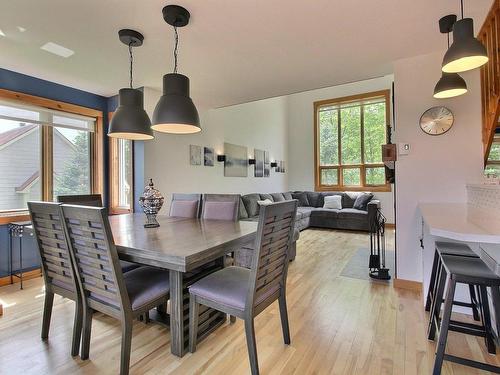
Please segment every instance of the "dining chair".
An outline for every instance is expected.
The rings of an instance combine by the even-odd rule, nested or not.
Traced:
[[[171,202],[169,216],[176,217],[194,218],[198,218],[200,215],[202,196],[201,194],[191,194],[173,193],[172,196],[172,200]]]
[[[200,304],[240,318],[245,321],[245,330],[251,370],[254,375],[259,374],[254,325],[254,318],[276,300],[278,300],[283,334],[285,344],[290,344],[290,338],[286,299],[286,281],[290,248],[292,243],[297,206],[297,200],[277,203],[261,207],[255,246],[256,252],[253,258],[251,269],[233,266],[213,273],[198,281],[189,287],[190,298],[189,343],[189,349],[191,353],[195,352],[197,343],[198,319]]]
[[[62,220],[58,203],[46,202],[28,202],[28,209],[30,214],[40,259],[45,288],[45,296],[43,312],[41,338],[47,341],[49,331],[55,293],[56,294],[75,302],[75,309],[71,350],[71,356],[77,356],[79,352],[82,327],[82,318],[83,312],[81,299],[79,294],[73,267],[64,232]]]
[[[115,318],[121,321],[122,331],[120,374],[129,374],[133,319],[162,304],[166,303],[169,297],[169,275],[167,271],[151,267],[140,267],[126,273],[122,273],[107,214],[106,208],[85,207],[72,205],[61,205],[60,209],[65,233],[68,243],[69,252],[75,266],[75,273],[83,304],[83,325],[81,359],[84,360],[89,358],[92,318],[92,314],[97,311]]]
[[[204,219],[219,220],[234,221],[238,221],[239,214],[240,194],[203,194],[201,218]]]
[[[102,198],[100,194],[89,194],[87,195],[61,195],[57,196],[57,202],[65,204],[74,204],[88,206],[99,207],[103,207]]]
[[[102,198],[100,194],[91,194],[87,195],[59,195],[57,198],[58,202],[60,203],[85,206],[98,207],[103,207]],[[130,271],[139,267],[139,265],[135,263],[124,261],[120,261],[122,272],[126,272]]]

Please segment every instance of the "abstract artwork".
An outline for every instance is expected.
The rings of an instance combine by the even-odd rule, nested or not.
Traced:
[[[264,154],[264,177],[270,177],[270,169],[271,169],[269,156],[269,152],[267,151],[265,151]]]
[[[254,149],[255,167],[254,177],[264,177],[264,169],[265,155],[265,151],[256,149]]]
[[[193,165],[201,165],[201,146],[195,145],[190,145],[190,164]]]
[[[247,147],[232,144],[228,143],[224,143],[224,153],[226,157],[224,165],[224,177],[247,177],[248,173],[248,152]]]
[[[214,149],[209,147],[204,147],[204,165],[207,166],[214,166],[214,158],[215,152],[214,154]]]

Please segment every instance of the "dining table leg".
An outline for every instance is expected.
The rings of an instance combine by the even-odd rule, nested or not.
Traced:
[[[169,274],[170,286],[170,292],[171,314],[170,320],[171,342],[171,350],[172,354],[181,357],[184,355],[184,324],[183,301],[183,273],[179,271],[170,270]]]

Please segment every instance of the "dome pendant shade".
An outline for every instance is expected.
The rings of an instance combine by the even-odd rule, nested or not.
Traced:
[[[474,37],[473,22],[472,18],[465,18],[456,22],[453,27],[453,43],[447,51],[444,57],[442,65],[442,71],[448,73],[458,73],[474,69],[480,67],[488,62],[488,58],[486,49],[482,43]]]
[[[150,120],[147,114],[143,108],[143,92],[139,90],[130,88],[124,88],[119,90],[119,105],[112,118],[109,126],[108,135],[109,137],[133,140],[149,140],[154,138]]]
[[[465,81],[461,76],[456,73],[442,73],[441,77],[437,83],[434,89],[434,93],[433,97],[438,99],[449,98],[459,96],[467,93],[467,85]]]
[[[158,102],[154,111],[152,129],[156,131],[174,134],[188,134],[200,132],[201,130],[198,112],[193,102],[189,96],[189,78],[181,74],[175,73],[164,74],[163,81],[163,94]]]

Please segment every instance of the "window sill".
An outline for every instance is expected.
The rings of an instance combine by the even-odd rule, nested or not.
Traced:
[[[12,222],[21,221],[26,221],[30,219],[30,215],[29,215],[28,211],[3,211],[5,212],[0,212],[0,225],[4,225]]]
[[[316,186],[315,191],[321,192],[336,191],[344,191],[349,192],[347,191],[360,192],[392,192],[391,183],[383,186],[339,186]]]

